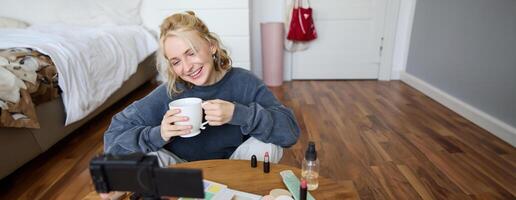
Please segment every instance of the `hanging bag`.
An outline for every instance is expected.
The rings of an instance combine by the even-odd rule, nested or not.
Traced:
[[[310,42],[311,41],[293,41],[285,38],[284,43],[284,47],[286,51],[291,52],[303,51],[309,48]],[[294,6],[296,0],[285,0],[285,17],[284,21],[285,33],[286,33],[285,37],[287,37],[290,30],[290,25],[292,20],[292,14]]]
[[[309,4],[309,0],[307,0],[307,8],[303,8],[301,4],[301,0],[295,0],[294,7],[292,11],[292,15],[291,19],[290,28],[287,38],[288,40],[297,41],[309,41],[313,40],[317,38],[317,34],[315,28],[314,21],[313,23],[312,9]]]

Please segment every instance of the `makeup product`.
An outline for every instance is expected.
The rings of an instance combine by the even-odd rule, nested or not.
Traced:
[[[300,185],[300,181],[296,176],[291,170],[285,170],[280,172],[280,176],[282,177],[283,182],[287,188],[293,196],[295,200],[300,200],[300,190],[301,186]],[[315,200],[313,196],[309,193],[311,192],[307,192],[307,200]]]
[[[295,200],[290,196],[285,195],[281,195],[277,197],[273,200]]]
[[[307,200],[307,184],[306,180],[302,180],[300,186],[300,200]]]
[[[275,197],[282,196],[280,195],[292,196],[291,194],[288,190],[284,189],[274,189],[270,191],[269,194],[270,195]]]
[[[263,196],[261,200],[275,200],[275,197],[270,195],[267,195]]]
[[[264,173],[269,173],[270,171],[270,167],[269,156],[268,152],[265,152],[264,160],[264,164],[263,169]]]
[[[301,173],[302,179],[307,181],[308,190],[312,191],[318,188],[319,163],[319,161],[317,158],[317,153],[314,142],[310,141],[307,148],[304,159],[303,158],[302,165],[302,171]]]
[[[252,155],[251,160],[251,166],[252,168],[256,168],[257,166],[257,157],[254,155]]]

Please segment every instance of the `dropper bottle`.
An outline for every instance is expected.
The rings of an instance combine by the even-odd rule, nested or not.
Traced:
[[[305,157],[302,163],[302,171],[301,175],[303,180],[306,180],[308,188],[309,191],[314,190],[318,188],[319,164],[320,166],[319,161],[317,158],[317,153],[315,147],[315,143],[311,141],[310,141],[308,145],[308,147],[305,153]]]

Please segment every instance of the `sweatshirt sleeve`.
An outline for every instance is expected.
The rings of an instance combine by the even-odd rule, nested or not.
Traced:
[[[119,154],[125,154],[137,152],[147,153],[156,151],[166,143],[161,137],[160,129],[160,125],[154,126],[146,125],[140,116],[138,116],[138,109],[132,104],[114,116],[110,126],[104,135],[104,150],[106,153]]]
[[[108,129],[104,134],[104,152],[114,154],[125,154],[137,152],[147,153],[159,150],[166,143],[161,136],[160,129],[161,119],[163,115],[159,113],[159,100],[160,96],[155,94],[158,92],[153,92],[148,96],[131,104],[121,112],[114,116]]]
[[[259,140],[267,143],[271,143],[285,147],[290,147],[296,143],[300,133],[300,131],[294,115],[292,111],[280,103],[262,82],[257,88],[253,94],[246,94],[254,96],[254,100],[247,105],[236,103],[232,119],[228,124],[239,125],[243,134],[252,136]]]

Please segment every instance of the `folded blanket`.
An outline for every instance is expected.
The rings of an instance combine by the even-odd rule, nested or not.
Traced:
[[[57,71],[53,63],[48,56],[42,54],[29,48],[12,48],[8,49],[0,50],[0,106],[1,110],[0,115],[0,127],[15,127],[40,128],[35,109],[36,105],[52,100],[59,97],[59,93]]]

